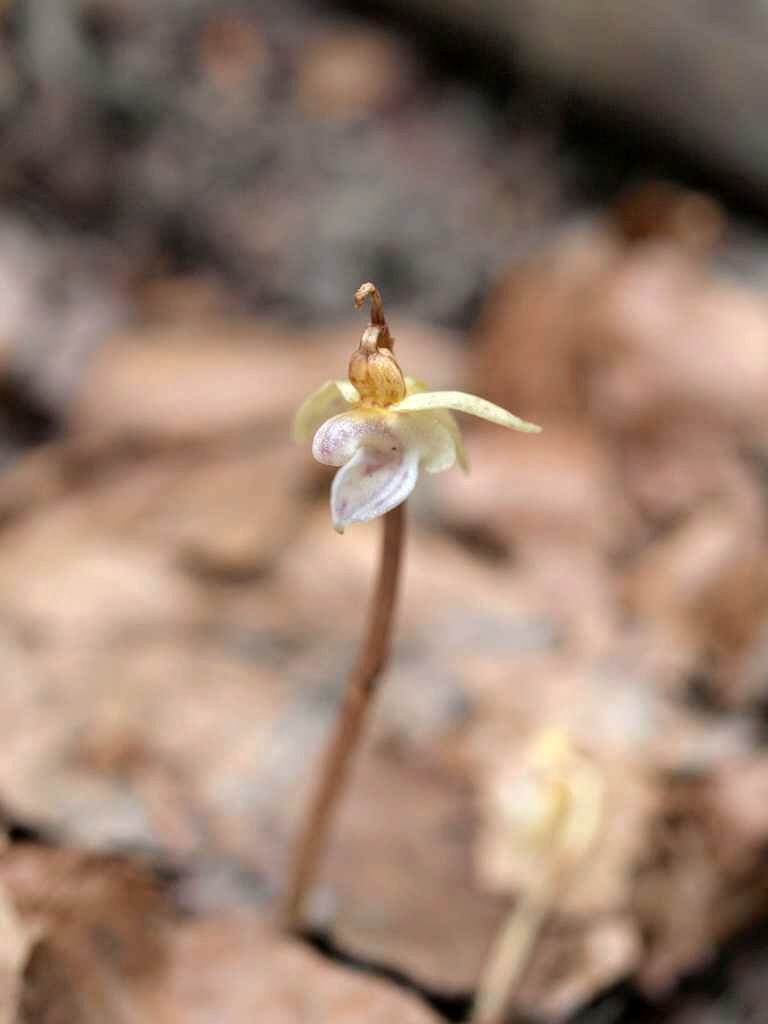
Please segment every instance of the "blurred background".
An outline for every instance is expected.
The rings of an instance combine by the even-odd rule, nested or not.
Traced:
[[[598,780],[594,842],[560,887],[509,1008],[509,1020],[595,1024],[751,1024],[768,1020],[768,549],[768,133],[768,10],[758,0],[599,3],[594,0],[383,0],[359,4],[284,0],[6,0],[0,4],[0,791],[0,1022],[27,1024],[463,1021],[498,927],[558,854],[535,838],[549,773]],[[536,438],[466,423],[471,470],[423,480],[415,492],[394,655],[311,904],[312,941],[286,940],[272,924],[288,851],[358,642],[376,555],[377,523],[334,534],[327,507],[330,473],[288,439],[293,410],[324,379],[341,376],[366,320],[351,309],[354,290],[367,279],[380,286],[404,372],[483,395],[544,426]]]

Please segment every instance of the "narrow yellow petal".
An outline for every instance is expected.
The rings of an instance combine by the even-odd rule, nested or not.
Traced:
[[[293,440],[301,442],[311,439],[317,429],[324,421],[341,412],[346,408],[346,403],[355,404],[360,400],[357,391],[348,381],[333,381],[329,380],[304,401],[294,417],[292,429]]]
[[[442,392],[425,392],[412,394],[391,407],[392,411],[401,412],[447,409],[468,413],[504,427],[523,432],[540,432],[541,427],[523,420],[504,409],[480,397],[457,391],[446,391]]]

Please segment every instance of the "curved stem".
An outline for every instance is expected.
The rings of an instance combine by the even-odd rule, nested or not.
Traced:
[[[469,1024],[502,1024],[510,998],[519,984],[551,907],[556,889],[555,877],[550,875],[536,891],[525,892],[517,905],[504,923],[492,947],[477,993]]]
[[[323,851],[335,808],[342,793],[379,677],[388,657],[404,540],[405,503],[384,515],[380,566],[364,643],[358,660],[350,676],[340,711],[320,769],[318,783],[313,795],[297,842],[285,892],[282,913],[284,926],[293,932],[300,927],[304,903]]]
[[[377,287],[372,282],[366,282],[359,287],[355,295],[355,305],[358,310],[361,309],[366,299],[370,297],[371,303],[371,325],[386,327],[387,323],[384,315],[382,299],[381,295]]]

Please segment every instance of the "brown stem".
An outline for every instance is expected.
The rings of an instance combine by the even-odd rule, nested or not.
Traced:
[[[305,900],[325,844],[336,805],[341,795],[372,699],[378,678],[386,662],[389,650],[404,540],[405,503],[384,515],[380,566],[365,639],[360,655],[349,679],[341,708],[320,769],[318,783],[312,797],[296,847],[283,902],[282,915],[284,926],[291,931],[299,930]]]

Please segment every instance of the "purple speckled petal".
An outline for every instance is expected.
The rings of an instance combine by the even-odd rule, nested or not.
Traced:
[[[331,493],[331,508],[334,525],[340,533],[349,523],[366,521],[384,514],[405,500],[415,486],[420,466],[432,473],[449,468],[456,458],[456,445],[452,434],[433,411],[399,414],[386,410],[363,409],[359,407],[330,418],[318,428],[313,441],[313,456],[323,464],[341,467],[334,480]]]
[[[316,460],[326,465],[335,466],[343,466],[352,458],[361,445],[374,447],[381,450],[400,451],[404,449],[406,440],[398,429],[396,417],[388,416],[383,413],[363,413],[359,409],[334,416],[321,425],[314,436],[313,445],[313,454]]]
[[[331,511],[334,528],[341,533],[349,523],[366,521],[381,516],[406,500],[414,488],[418,478],[419,451],[412,449],[398,449],[392,452],[384,448],[361,445],[353,456],[335,475],[331,490]]]

